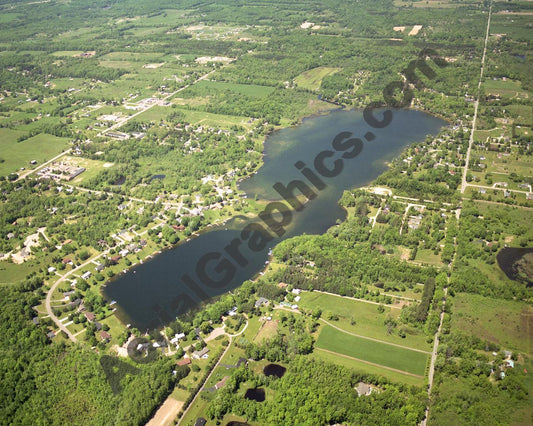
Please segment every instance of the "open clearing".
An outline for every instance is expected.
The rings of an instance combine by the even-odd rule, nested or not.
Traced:
[[[165,426],[174,424],[174,420],[179,412],[182,408],[185,402],[178,401],[171,397],[168,397],[164,403],[159,408],[154,416],[147,424],[147,426]]]
[[[273,337],[276,334],[278,326],[278,322],[277,320],[273,320],[269,321],[265,320],[259,331],[254,339],[254,342],[259,343],[266,339]]]
[[[210,94],[214,90],[220,90],[229,91],[240,94],[246,95],[251,97],[260,98],[268,96],[274,89],[274,87],[268,86],[250,85],[244,84],[220,82],[207,80],[202,80],[194,85],[194,90],[199,91],[203,89],[208,89]]]
[[[325,77],[333,74],[341,70],[341,68],[317,67],[304,72],[295,78],[295,82],[298,86],[308,90],[318,90],[320,87],[322,81]]]
[[[504,348],[517,350],[531,354],[533,350],[533,307],[529,306],[522,302],[494,299],[473,294],[459,293],[453,298],[454,314],[452,318],[452,328],[498,344]]]
[[[326,325],[322,330],[316,343],[318,348],[334,352],[386,367],[402,371],[420,376],[424,376],[428,355],[420,352],[411,351],[411,350],[390,345],[353,336],[342,332]]]
[[[0,129],[0,159],[5,160],[0,162],[0,175],[4,176],[17,171],[22,167],[28,168],[30,161],[36,160],[38,165],[43,163],[57,155],[67,148],[69,139],[54,136],[43,133],[30,138],[22,142],[17,142],[18,137],[25,134],[25,132],[8,129]]]

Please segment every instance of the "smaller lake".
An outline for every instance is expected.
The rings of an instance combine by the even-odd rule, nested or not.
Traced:
[[[263,402],[265,399],[265,390],[262,388],[251,388],[246,391],[245,395],[244,395],[246,399],[253,400],[257,402]]]
[[[497,261],[499,266],[509,279],[527,284],[528,287],[533,286],[533,248],[517,248],[505,247],[497,255]]]
[[[285,374],[286,370],[286,368],[280,365],[276,364],[270,364],[266,366],[265,366],[263,370],[263,372],[267,377],[272,376],[274,376],[280,378]]]
[[[154,180],[155,179],[161,180],[165,178],[167,176],[163,174],[155,174],[157,175],[153,175],[150,179],[150,181]]]

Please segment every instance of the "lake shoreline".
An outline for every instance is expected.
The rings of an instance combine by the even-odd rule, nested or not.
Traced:
[[[163,325],[166,317],[173,318],[180,315],[198,303],[213,299],[238,287],[245,281],[258,279],[268,266],[271,256],[262,251],[251,253],[241,232],[241,226],[224,229],[223,225],[237,216],[230,216],[220,224],[205,227],[199,232],[173,246],[167,247],[137,270],[136,274],[121,275],[106,286],[104,296],[108,299],[117,300],[119,308],[117,315],[120,321],[144,325],[155,321]],[[326,189],[313,187],[314,197],[302,197],[302,209],[290,213],[296,218],[283,225],[283,239],[305,234],[322,234],[341,220],[346,220],[347,210],[337,204],[344,190],[353,190],[369,184],[387,169],[387,162],[399,155],[411,144],[423,141],[427,135],[436,135],[447,122],[418,110],[397,110],[398,118],[389,127],[380,130],[375,141],[364,143],[365,159],[346,160],[346,172],[325,179]],[[305,178],[294,166],[296,160],[312,166],[315,155],[332,148],[333,135],[342,130],[352,134],[362,133],[368,125],[363,121],[363,111],[343,108],[302,118],[301,124],[277,130],[269,134],[263,143],[263,163],[255,173],[240,182],[239,189],[249,198],[268,202],[284,201],[273,184],[285,186],[296,179],[304,182]],[[236,275],[222,288],[206,286],[206,280],[197,276],[201,268],[207,266],[206,274],[217,281],[224,270],[216,272],[212,268],[228,257],[227,245],[236,239],[244,243],[242,249],[248,265],[243,267],[233,263]],[[199,262],[209,253],[219,256],[199,266]],[[272,249],[281,241],[276,237],[269,245]],[[194,289],[182,279],[188,277],[192,280]],[[264,219],[258,217],[256,223],[265,227]],[[130,269],[137,266],[141,262],[136,262]],[[332,160],[326,160],[329,168]],[[247,218],[251,223],[255,218]],[[184,242],[191,244],[185,248]]]

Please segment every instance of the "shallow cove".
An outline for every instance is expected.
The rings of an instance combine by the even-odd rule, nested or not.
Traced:
[[[265,142],[264,164],[256,175],[242,182],[240,186],[250,199],[256,197],[263,200],[277,200],[282,199],[272,187],[276,183],[287,185],[294,180],[301,180],[311,188],[316,195],[300,212],[292,210],[290,222],[281,238],[273,239],[263,251],[255,252],[250,250],[240,233],[247,223],[233,219],[225,225],[213,229],[190,241],[158,255],[150,261],[136,267],[136,274],[129,272],[116,278],[105,287],[104,294],[108,300],[117,300],[117,314],[120,320],[142,330],[164,326],[176,317],[195,307],[208,298],[222,294],[235,288],[261,270],[268,257],[268,251],[283,239],[302,234],[319,234],[345,217],[345,211],[336,204],[344,190],[367,185],[386,169],[386,163],[391,161],[410,143],[423,141],[427,134],[436,134],[447,122],[421,112],[412,110],[398,110],[393,112],[393,121],[384,129],[374,129],[366,124],[361,111],[344,111],[335,111],[327,115],[307,118],[299,126],[280,130],[269,136]],[[363,140],[363,150],[356,158],[342,159],[343,169],[335,178],[321,178],[327,187],[320,190],[314,187],[293,164],[299,161],[303,162],[316,173],[314,165],[315,157],[324,150],[334,151],[334,155],[323,162],[331,169],[335,160],[340,159],[343,153],[332,150],[332,140],[341,132],[352,132],[354,137]],[[219,259],[210,261],[206,269],[207,275],[215,281],[226,273],[231,277],[229,284],[217,287],[205,285],[198,278],[196,265],[199,259],[208,253],[219,254]],[[224,249],[234,239],[243,240],[240,251],[247,263],[245,267],[240,266],[227,255]],[[376,138],[369,143],[363,136],[371,130]],[[187,284],[181,279],[185,273],[197,284]],[[225,268],[216,272],[215,267],[225,259]]]

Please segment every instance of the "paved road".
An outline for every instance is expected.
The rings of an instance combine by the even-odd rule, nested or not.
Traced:
[[[467,151],[465,164],[463,172],[461,188],[461,193],[465,192],[467,185],[466,176],[467,178],[468,167],[470,158],[471,150],[474,140],[474,132],[476,127],[476,123],[478,111],[479,101],[479,94],[482,82],[483,82],[484,67],[490,26],[492,9],[492,5],[491,3],[489,10],[488,18],[485,37],[484,44],[482,59],[481,63],[480,76],[478,84],[478,91],[476,96],[476,100],[474,106],[474,116],[472,121],[472,125],[471,132],[469,140],[469,145]]]

